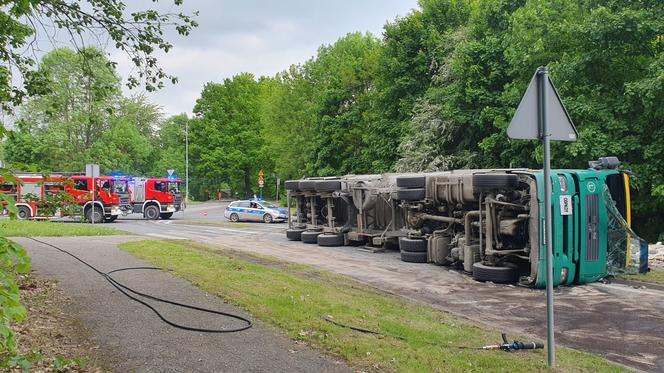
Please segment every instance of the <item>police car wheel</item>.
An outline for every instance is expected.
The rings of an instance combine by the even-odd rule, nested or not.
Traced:
[[[273,222],[273,218],[272,215],[268,214],[264,214],[263,217],[263,219],[264,223],[268,223],[268,224]]]
[[[239,217],[236,213],[232,213],[229,218],[230,221],[233,222],[237,222],[239,221]]]

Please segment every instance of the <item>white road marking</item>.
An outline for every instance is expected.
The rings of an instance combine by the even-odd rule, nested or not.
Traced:
[[[175,236],[166,235],[155,233],[147,233],[146,235],[159,238],[166,239],[170,239],[185,240],[188,238]]]

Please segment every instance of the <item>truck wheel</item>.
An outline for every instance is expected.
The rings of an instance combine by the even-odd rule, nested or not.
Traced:
[[[149,220],[156,220],[159,218],[160,214],[159,209],[156,205],[150,205],[145,208],[144,213],[144,217]]]
[[[305,231],[301,233],[301,241],[304,243],[315,244],[317,243],[317,239],[321,232],[317,231]]]
[[[273,216],[268,213],[267,213],[263,215],[263,219],[264,223],[265,223],[269,224],[273,222]]]
[[[399,247],[401,251],[411,252],[418,253],[427,253],[427,241],[424,239],[412,239],[401,237],[399,240]]]
[[[338,180],[320,180],[315,183],[315,187],[316,191],[323,192],[330,192],[337,191],[341,189],[341,182]]]
[[[473,175],[473,189],[477,192],[490,189],[510,189],[518,187],[519,183],[518,176],[514,174],[500,173],[487,173],[485,174],[477,174]]]
[[[301,239],[301,234],[306,230],[302,229],[289,229],[286,231],[286,235],[288,239],[288,240],[295,241],[300,241]]]
[[[518,279],[518,273],[516,269],[512,267],[502,266],[497,267],[495,266],[489,266],[478,262],[473,264],[473,278],[478,281],[490,281],[496,283],[515,283]]]
[[[322,234],[317,236],[317,242],[319,246],[328,247],[333,247],[344,246],[344,234]]]
[[[425,200],[425,189],[421,188],[417,188],[413,189],[397,189],[396,194],[398,200],[411,201]]]
[[[285,180],[284,186],[286,190],[295,191],[299,191],[298,187],[299,183],[299,180],[287,180],[286,182]]]
[[[401,260],[405,262],[416,263],[427,263],[427,253],[425,252],[415,252],[403,251],[402,249],[401,254]]]
[[[173,214],[174,213],[170,212],[168,213],[160,213],[160,215],[161,219],[162,219],[166,220],[171,218]]]
[[[17,215],[17,219],[21,220],[25,220],[29,219],[31,215],[30,212],[29,208],[25,206],[19,206],[18,208]]]
[[[315,191],[315,185],[316,181],[314,180],[303,180],[298,182],[298,189],[301,191]]]
[[[93,222],[96,224],[103,223],[104,221],[104,215],[101,210],[98,206],[93,206],[88,208],[85,212],[85,217],[88,222]]]
[[[229,217],[229,220],[232,222],[237,222],[239,221],[239,217],[236,213],[232,213]]]
[[[405,176],[397,177],[396,181],[397,187],[404,188],[424,188],[426,181],[426,177],[422,175],[417,176]]]
[[[113,215],[107,218],[105,218],[105,222],[110,223],[115,221],[115,219],[116,221],[118,217],[117,215]]]

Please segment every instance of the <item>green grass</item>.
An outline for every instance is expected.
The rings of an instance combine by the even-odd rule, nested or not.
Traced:
[[[664,284],[664,269],[658,269],[652,269],[648,272],[644,274],[624,275],[620,276],[625,280],[646,282],[649,283]]]
[[[94,225],[87,223],[56,222],[44,221],[10,220],[2,220],[0,223],[0,237],[27,237],[50,236],[101,236],[110,235],[129,234],[126,232],[98,225]]]
[[[212,226],[216,226],[230,228],[245,229],[249,229],[255,226],[254,225],[245,223],[234,223],[229,221],[211,220],[172,220],[176,224],[195,225]],[[264,224],[263,222],[258,224]]]
[[[153,241],[122,243],[121,248],[142,259],[169,270],[209,293],[217,295],[245,309],[256,318],[283,329],[289,337],[302,341],[334,355],[345,358],[355,370],[389,372],[486,372],[522,372],[547,371],[546,354],[543,350],[514,353],[461,349],[457,346],[477,347],[500,342],[500,332],[474,326],[468,321],[419,303],[383,293],[346,277],[317,270],[308,266],[281,262],[274,259],[246,254],[231,250],[213,249],[193,242]],[[617,372],[626,370],[597,356],[559,347],[557,355],[559,372]],[[337,326],[323,320],[326,315],[341,323],[377,331],[387,335],[401,336],[406,339],[363,333]]]

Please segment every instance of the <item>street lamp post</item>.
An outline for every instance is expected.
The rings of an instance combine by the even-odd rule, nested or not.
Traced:
[[[185,123],[185,183],[186,187],[185,196],[185,202],[188,203],[189,199],[189,179],[188,158],[188,120],[189,122],[188,118]]]

